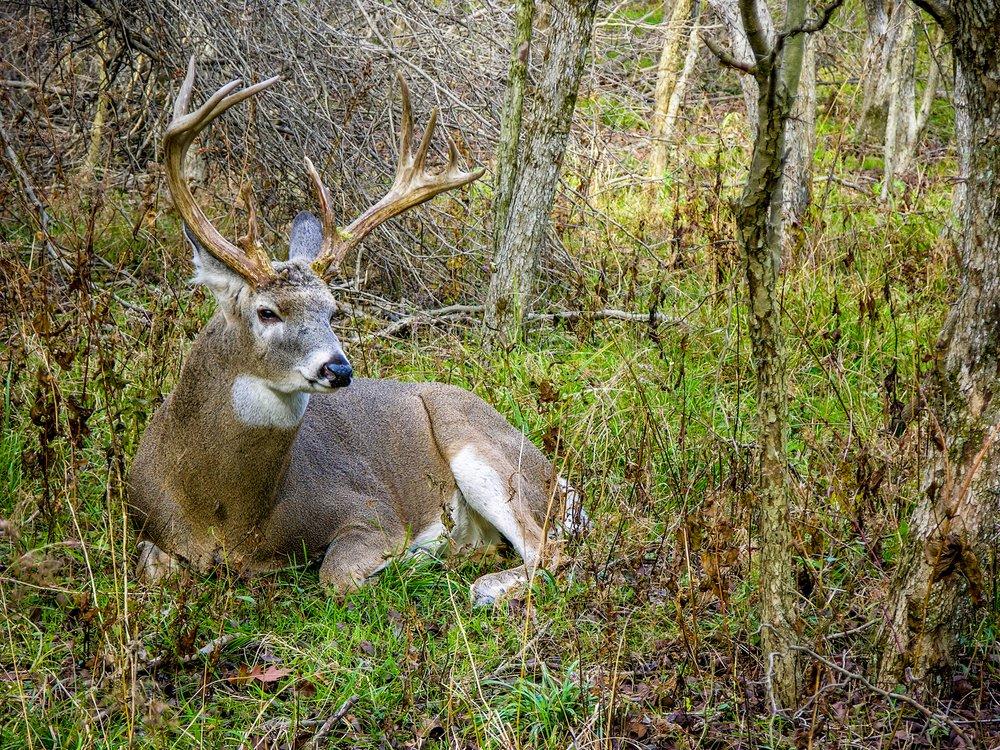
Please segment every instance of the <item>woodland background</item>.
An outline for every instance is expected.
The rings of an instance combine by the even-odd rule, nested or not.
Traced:
[[[846,0],[808,40],[784,149],[782,192],[766,230],[779,227],[772,294],[787,425],[779,496],[768,494],[767,436],[760,424],[759,332],[747,294],[745,187],[758,134],[756,90],[736,68],[753,59],[735,1],[538,2],[530,47],[519,47],[517,20],[530,3],[445,0],[278,2],[66,2],[0,3],[0,376],[3,380],[0,459],[0,747],[845,748],[1000,747],[1000,664],[996,513],[987,513],[974,558],[962,544],[934,581],[954,592],[944,659],[921,666],[909,652],[892,662],[895,606],[930,453],[948,441],[925,392],[942,326],[968,275],[962,246],[969,116],[947,34],[930,15],[901,0]],[[198,98],[236,76],[250,82],[280,73],[281,84],[222,118],[198,140],[198,201],[234,237],[247,220],[239,189],[253,182],[265,247],[282,258],[291,217],[314,206],[301,156],[315,161],[345,222],[382,195],[395,165],[396,72],[408,79],[419,125],[435,105],[467,164],[488,167],[483,180],[390,223],[367,240],[336,287],[347,354],[362,375],[453,382],[478,392],[537,442],[584,491],[594,530],[570,548],[575,562],[494,611],[472,610],[467,585],[506,553],[393,565],[369,587],[338,602],[324,595],[312,570],[294,569],[251,580],[189,574],[153,589],[133,581],[134,541],[125,516],[122,478],[148,418],[176,380],[183,356],[213,307],[205,292],[188,284],[192,268],[159,168],[162,132],[191,54],[199,58]],[[498,224],[517,60],[524,61],[525,139],[539,137],[567,80],[564,22],[576,13],[587,29],[565,156],[548,164],[556,195],[519,271],[503,270],[503,232],[527,214],[515,203],[508,223]],[[497,279],[530,278],[518,320],[496,321]],[[792,617],[779,653],[766,624],[774,580]],[[788,555],[778,578],[760,572],[776,540]],[[793,694],[781,688],[781,652],[794,667]],[[789,12],[771,3],[774,27],[788,29]],[[765,508],[782,510],[779,540]],[[991,465],[989,431],[978,460]]]

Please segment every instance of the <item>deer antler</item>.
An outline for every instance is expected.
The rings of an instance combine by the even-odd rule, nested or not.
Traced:
[[[242,80],[234,80],[218,89],[208,100],[193,112],[188,113],[195,76],[195,59],[192,55],[186,75],[174,105],[174,114],[164,137],[166,179],[175,207],[191,233],[205,250],[257,288],[274,277],[274,272],[266,253],[253,241],[256,236],[255,228],[248,229],[249,240],[243,249],[227,240],[212,224],[195,201],[187,182],[184,164],[189,147],[197,136],[210,122],[236,104],[271,86],[280,79],[276,76],[244,89],[240,88]],[[251,208],[251,223],[254,213]]]
[[[397,74],[401,89],[402,109],[399,157],[393,184],[385,195],[344,229],[338,228],[334,220],[328,193],[317,171],[310,160],[306,157],[306,168],[313,182],[322,214],[323,232],[323,243],[319,254],[312,264],[314,270],[322,277],[329,277],[337,268],[348,252],[356,246],[374,229],[389,219],[444,192],[473,182],[485,172],[482,168],[468,172],[461,170],[458,164],[459,154],[454,142],[449,138],[449,158],[445,169],[440,174],[430,174],[424,166],[437,117],[437,108],[433,110],[416,152],[412,152],[412,118],[408,87],[402,76]]]

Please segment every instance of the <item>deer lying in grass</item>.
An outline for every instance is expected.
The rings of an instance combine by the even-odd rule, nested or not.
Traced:
[[[128,477],[131,515],[139,540],[139,574],[154,580],[181,561],[203,571],[222,563],[246,572],[277,568],[294,558],[321,559],[320,581],[340,592],[361,585],[392,557],[447,539],[458,548],[507,541],[523,559],[519,567],[482,576],[471,586],[474,603],[486,605],[529,579],[536,566],[558,562],[556,530],[579,530],[587,525],[575,491],[557,475],[547,457],[487,403],[463,389],[447,385],[356,378],[330,323],[336,304],[325,282],[348,252],[379,224],[445,191],[472,183],[483,171],[462,172],[453,142],[447,167],[437,175],[425,168],[436,112],[413,153],[409,98],[403,82],[400,151],[394,182],[386,195],[343,230],[334,224],[328,193],[312,163],[305,161],[320,203],[322,221],[303,211],[292,224],[288,262],[271,262],[257,242],[252,213],[249,233],[235,245],[223,237],[195,202],[185,176],[185,156],[197,134],[233,105],[273,85],[275,78],[241,90],[239,80],[222,87],[199,108],[189,113],[195,70],[192,60],[165,137],[166,180],[193,252],[197,281],[213,291],[219,309],[193,345],[176,388],[157,411],[142,438]]]

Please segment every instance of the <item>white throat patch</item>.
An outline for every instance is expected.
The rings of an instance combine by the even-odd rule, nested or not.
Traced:
[[[237,420],[247,426],[289,428],[297,426],[303,418],[309,399],[309,394],[300,392],[284,393],[273,389],[266,381],[251,375],[239,375],[232,385],[231,400]]]

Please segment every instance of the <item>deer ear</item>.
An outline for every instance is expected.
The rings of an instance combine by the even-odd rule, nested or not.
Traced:
[[[323,234],[322,224],[319,219],[309,212],[303,211],[298,214],[293,221],[290,235],[289,260],[302,260],[311,261],[316,258],[322,246]]]
[[[192,249],[193,261],[196,272],[192,282],[202,284],[211,290],[228,315],[233,310],[236,298],[239,293],[246,285],[246,281],[238,274],[218,260],[204,249],[185,224],[184,229],[184,235]]]

